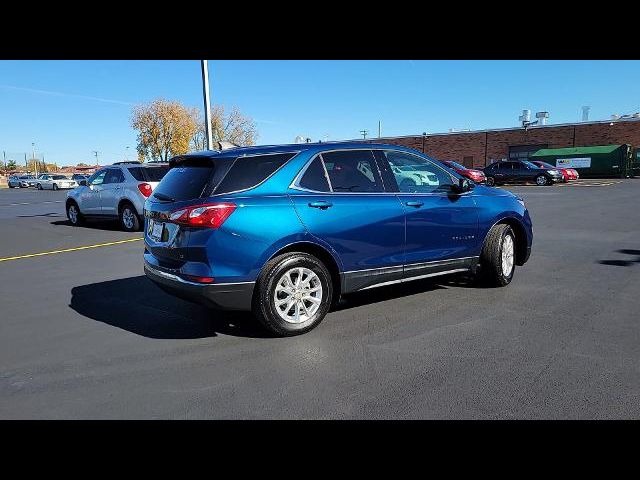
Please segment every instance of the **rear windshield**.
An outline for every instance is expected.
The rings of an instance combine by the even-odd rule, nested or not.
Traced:
[[[54,175],[53,174],[52,179],[57,180],[63,179],[67,179],[67,177],[62,175]]]
[[[203,196],[213,176],[215,169],[213,163],[209,162],[205,162],[198,164],[182,164],[170,169],[155,189],[154,196],[162,200],[169,200],[174,201],[189,200]]]
[[[152,167],[133,167],[127,168],[132,175],[137,181],[148,182],[159,182],[166,175],[169,170],[169,166],[156,166]]]

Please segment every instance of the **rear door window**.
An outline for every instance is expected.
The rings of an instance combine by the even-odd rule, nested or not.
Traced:
[[[128,170],[131,174],[137,181],[146,182],[160,182],[169,170],[169,166],[144,166],[142,167],[129,167]]]
[[[295,155],[295,153],[282,153],[280,154],[275,154],[248,156],[238,157],[224,178],[215,189],[215,194],[228,193],[249,189],[254,187],[261,183],[269,177],[279,168]]]
[[[345,151],[327,152],[322,154],[322,158],[324,162],[329,178],[332,189],[334,193],[346,192],[358,193],[379,192],[384,192],[382,182],[375,161],[372,151],[368,150],[343,150]]]

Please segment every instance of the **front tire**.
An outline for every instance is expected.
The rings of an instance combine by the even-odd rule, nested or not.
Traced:
[[[253,300],[252,310],[255,317],[271,332],[279,336],[291,336],[305,333],[316,327],[325,317],[331,306],[333,291],[331,276],[325,265],[314,256],[299,252],[290,252],[276,257],[266,264],[257,280]]]
[[[42,190],[43,189],[41,184],[37,184],[37,188],[38,190]]]
[[[480,260],[480,280],[488,286],[499,287],[508,285],[512,280],[514,274],[515,268],[516,237],[511,227],[505,224],[499,224],[492,227],[485,240],[482,250]]]
[[[54,183],[52,189],[53,187],[54,192],[56,190],[58,190],[58,188],[57,184]]]
[[[120,220],[121,225],[124,231],[130,232],[139,231],[141,223],[137,213],[135,209],[131,203],[124,203],[120,208],[119,214]]]
[[[80,212],[78,205],[72,201],[67,205],[67,216],[70,223],[74,226],[78,226],[84,224],[84,218]]]
[[[549,180],[548,179],[545,175],[538,175],[535,180],[537,185],[540,186],[545,186],[550,184]]]
[[[495,186],[495,181],[494,177],[487,177],[486,180],[486,185],[489,186]]]

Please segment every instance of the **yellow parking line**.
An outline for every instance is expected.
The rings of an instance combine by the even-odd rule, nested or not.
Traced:
[[[55,254],[63,253],[82,250],[96,248],[111,246],[121,244],[143,240],[141,237],[132,239],[109,242],[99,244],[76,247],[58,250],[37,253],[15,256],[10,257],[0,258],[0,262],[22,259]]]

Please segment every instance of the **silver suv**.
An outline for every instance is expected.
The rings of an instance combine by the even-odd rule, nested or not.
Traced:
[[[120,162],[100,169],[87,179],[79,182],[80,186],[68,192],[66,202],[67,217],[72,225],[79,225],[86,219],[119,219],[122,227],[125,231],[139,231],[143,224],[142,218],[144,202],[149,197],[156,186],[168,171],[170,166],[166,163],[154,163]]]

